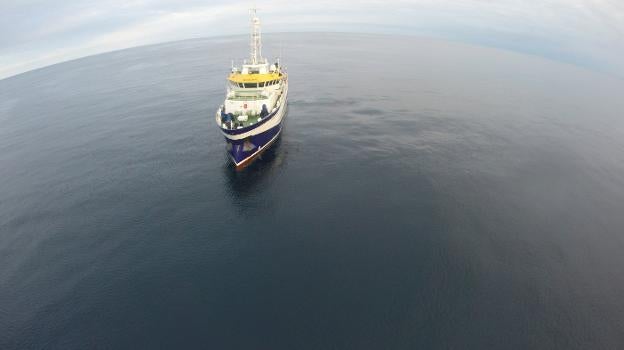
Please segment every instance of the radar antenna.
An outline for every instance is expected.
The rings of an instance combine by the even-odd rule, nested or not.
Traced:
[[[250,46],[251,50],[250,55],[251,64],[255,65],[258,64],[260,59],[262,59],[262,55],[261,48],[262,50],[261,40],[261,36],[260,21],[256,14],[257,10],[254,6],[254,8],[250,9],[251,23],[251,29]]]

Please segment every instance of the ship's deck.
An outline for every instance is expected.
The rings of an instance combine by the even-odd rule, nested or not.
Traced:
[[[234,117],[233,122],[232,120],[232,125],[231,129],[242,128],[250,126],[256,124],[262,120],[262,118],[258,115],[247,115],[247,120],[239,120],[239,117],[244,114],[238,112],[237,113],[233,113]]]

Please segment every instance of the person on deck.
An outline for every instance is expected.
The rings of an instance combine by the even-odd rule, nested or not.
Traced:
[[[261,111],[260,116],[261,117],[263,118],[269,114],[266,104],[263,104],[262,107]]]

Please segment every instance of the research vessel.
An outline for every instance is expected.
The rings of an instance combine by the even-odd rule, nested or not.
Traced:
[[[236,168],[241,169],[250,163],[273,144],[281,134],[286,115],[287,104],[288,84],[287,74],[279,59],[272,63],[262,56],[262,47],[260,21],[254,8],[250,12],[251,21],[250,54],[248,59],[243,60],[242,65],[236,66],[233,61],[231,70],[227,79],[227,94],[224,102],[218,109],[216,113],[216,122],[226,140],[226,149]]]

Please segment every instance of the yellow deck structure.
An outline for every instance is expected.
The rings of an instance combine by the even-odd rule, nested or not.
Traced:
[[[236,72],[238,73],[233,73],[229,75],[228,80],[235,83],[258,83],[271,81],[281,79],[282,75],[279,73],[271,73],[261,74],[257,73],[249,74],[243,74]]]

